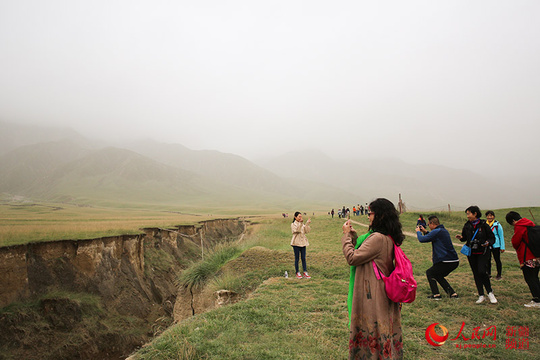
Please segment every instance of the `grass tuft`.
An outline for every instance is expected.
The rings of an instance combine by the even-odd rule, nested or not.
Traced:
[[[182,272],[179,278],[179,285],[188,288],[201,287],[212,277],[229,261],[237,257],[241,253],[241,249],[237,245],[229,244],[222,245],[218,245],[207,254],[204,259],[192,264],[192,265]]]

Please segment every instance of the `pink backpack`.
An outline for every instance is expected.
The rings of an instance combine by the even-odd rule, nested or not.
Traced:
[[[406,256],[403,251],[392,239],[394,246],[395,268],[388,277],[381,273],[374,261],[372,262],[376,277],[380,280],[382,278],[385,284],[385,290],[388,297],[391,301],[398,303],[410,303],[414,301],[416,296],[417,284],[413,276],[413,271],[411,262]]]

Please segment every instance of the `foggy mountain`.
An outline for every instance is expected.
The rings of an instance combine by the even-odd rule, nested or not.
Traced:
[[[86,139],[81,135],[73,130],[68,128],[63,128],[49,127],[30,125],[23,125],[6,122],[0,120],[0,155],[4,154],[17,148],[27,145],[31,145],[44,142],[49,142],[70,139],[81,144],[85,143],[86,146],[90,146],[91,143],[97,143],[97,141],[91,142]]]
[[[191,171],[197,174],[210,178],[217,179],[226,184],[252,190],[261,191],[279,192],[291,196],[295,194],[295,189],[291,188],[291,184],[281,178],[273,173],[237,155],[222,153],[218,151],[204,150],[195,151],[179,144],[166,144],[151,140],[144,140],[142,141],[133,142],[125,146],[125,147],[150,158],[171,166]]]
[[[29,193],[31,188],[36,188],[38,183],[51,176],[52,172],[59,166],[66,164],[91,152],[91,150],[82,147],[69,140],[59,140],[61,141],[46,143],[40,143],[22,146],[0,157],[0,189],[15,193]]]
[[[247,206],[288,208],[289,204],[321,204],[331,202],[335,199],[342,201],[349,199],[352,195],[338,189],[309,182],[294,183],[281,178],[238,156],[214,151],[194,151],[177,144],[163,144],[152,141],[143,141],[137,146],[141,152],[112,147],[102,147],[85,139],[80,143],[65,139],[63,140],[22,146],[0,156],[0,192],[39,199],[85,203],[96,201],[103,203],[126,203],[163,204],[202,207]],[[25,133],[17,131],[13,136]]]
[[[471,171],[456,169],[435,165],[412,165],[396,159],[356,159],[349,153],[342,160],[335,160],[318,151],[300,151],[290,153],[274,158],[257,161],[258,164],[281,176],[293,176],[299,180],[308,179],[322,183],[334,185],[338,184],[341,189],[357,194],[359,203],[365,203],[377,197],[386,197],[396,203],[400,193],[407,207],[412,210],[417,209],[425,209],[446,210],[449,203],[453,209],[463,209],[472,204],[477,204],[483,209],[532,204],[531,197],[517,191],[510,193],[506,187]]]
[[[62,141],[28,145],[8,153],[0,157],[0,191],[12,194],[42,199],[66,201],[76,200],[84,203],[91,199],[121,200],[126,202],[150,200],[163,201],[171,197],[199,196],[205,193],[201,188],[203,181],[194,174],[165,166],[130,151],[121,149],[107,148],[96,150],[87,150],[70,141]]]
[[[411,165],[395,159],[353,159],[348,155],[341,160],[335,160],[318,151],[295,152],[273,158],[253,162],[236,155],[207,150],[192,150],[180,144],[166,144],[151,140],[132,141],[128,144],[105,147],[101,142],[90,140],[73,131],[50,128],[31,129],[25,126],[0,124],[3,155],[0,156],[0,193],[57,201],[161,204],[209,207],[246,206],[287,208],[305,204],[334,208],[368,202],[377,197],[387,197],[396,204],[400,193],[409,210],[423,209],[446,210],[449,203],[453,209],[462,209],[471,204],[478,204],[482,209],[531,205],[538,194],[527,193],[518,187],[512,188],[513,194],[503,186],[472,172],[433,165]]]

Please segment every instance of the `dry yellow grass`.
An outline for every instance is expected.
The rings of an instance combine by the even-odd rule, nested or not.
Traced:
[[[70,205],[52,206],[40,204],[12,205],[2,204],[0,208],[0,246],[6,246],[31,242],[48,241],[66,239],[83,239],[117,235],[138,233],[143,227],[169,227],[182,224],[191,224],[217,217],[210,214],[201,215],[176,213],[169,211],[153,210],[80,207]]]

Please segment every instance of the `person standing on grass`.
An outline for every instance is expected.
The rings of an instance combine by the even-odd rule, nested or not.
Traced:
[[[311,219],[307,220],[306,224],[303,223],[303,217],[301,213],[297,211],[294,215],[294,219],[291,225],[292,236],[291,245],[293,247],[295,258],[295,265],[296,277],[300,279],[302,278],[302,275],[299,270],[299,258],[301,258],[304,272],[303,273],[303,278],[311,279],[307,271],[306,258],[306,248],[309,244],[306,234],[310,232],[311,228],[310,227]]]
[[[425,219],[424,219],[422,214],[420,214],[418,219],[417,220],[417,227],[420,226],[424,228],[427,226]]]
[[[427,298],[437,300],[441,300],[441,295],[438,288],[437,282],[441,285],[450,298],[458,298],[458,294],[454,290],[445,278],[447,276],[459,266],[459,259],[451,241],[450,235],[443,225],[441,224],[436,216],[430,216],[428,219],[428,225],[431,230],[429,233],[423,226],[417,225],[416,230],[419,242],[424,243],[431,242],[432,246],[432,258],[433,266],[426,271],[426,275],[431,289],[432,295]]]
[[[492,231],[495,236],[495,242],[492,247],[491,251],[496,264],[497,274],[495,280],[502,280],[502,265],[500,257],[501,253],[505,252],[504,232],[501,224],[495,219],[495,215],[493,211],[490,210],[485,213],[486,217],[486,222],[490,227]],[[488,266],[488,274],[491,278],[491,260]]]
[[[487,290],[489,301],[493,304],[498,303],[493,293],[490,280],[488,273],[488,265],[491,260],[491,252],[490,247],[495,243],[495,237],[489,226],[484,220],[480,219],[481,212],[478,206],[470,206],[465,210],[468,220],[463,227],[461,235],[455,235],[462,242],[466,242],[465,246],[471,247],[471,253],[468,259],[473,275],[478,292],[479,297],[476,303],[479,304],[485,301],[484,288]]]
[[[512,237],[512,245],[516,251],[518,259],[525,280],[530,290],[532,297],[531,302],[523,305],[526,307],[540,308],[540,282],[539,277],[540,263],[540,259],[535,256],[526,245],[529,241],[528,232],[528,228],[536,225],[531,220],[521,217],[520,214],[514,211],[510,211],[506,216],[506,221],[514,227],[514,233]]]
[[[387,296],[383,279],[378,280],[375,274],[372,263],[376,264],[382,273],[388,276],[394,269],[394,241],[399,247],[405,238],[399,218],[399,213],[391,202],[383,197],[373,201],[369,207],[369,231],[373,232],[363,242],[359,248],[355,249],[358,239],[358,235],[348,219],[343,226],[342,247],[344,256],[348,264],[355,267],[352,301],[350,313],[349,359],[403,359],[403,344],[401,324],[400,304],[392,302]]]

